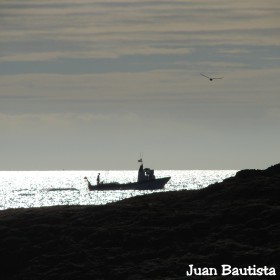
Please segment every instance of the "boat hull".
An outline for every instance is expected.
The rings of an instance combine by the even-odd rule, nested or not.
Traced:
[[[148,190],[163,189],[165,185],[170,179],[172,177],[163,177],[165,178],[161,178],[144,181],[140,182],[128,183],[124,184],[114,183],[105,183],[97,185],[91,185],[89,181],[88,182],[88,187],[90,191],[96,191],[117,190]]]

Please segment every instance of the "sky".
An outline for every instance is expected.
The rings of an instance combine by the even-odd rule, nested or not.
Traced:
[[[138,168],[138,158],[143,155],[144,166],[157,169],[195,169],[204,170],[225,169],[264,168],[280,162],[280,0],[274,0],[115,0],[0,0],[0,7],[0,170],[133,170]],[[200,74],[223,78],[211,82]]]

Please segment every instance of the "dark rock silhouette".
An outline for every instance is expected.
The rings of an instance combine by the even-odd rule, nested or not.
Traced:
[[[280,175],[280,163],[265,170],[242,170],[232,177],[201,190],[184,191],[161,193],[131,198],[105,206],[69,206],[29,209],[6,210],[0,212],[0,234],[1,280],[10,279],[154,279],[221,279],[221,276],[209,276],[186,277],[185,273],[188,265],[212,267],[220,268],[221,264],[228,264],[239,267],[251,265],[275,267],[279,275],[280,245]],[[278,279],[271,276],[251,276],[247,279]],[[224,276],[223,279],[242,279],[242,277]]]
[[[237,172],[236,175],[237,178],[248,178],[256,176],[280,176],[280,164],[277,164],[270,167],[265,170],[249,169],[242,170]]]

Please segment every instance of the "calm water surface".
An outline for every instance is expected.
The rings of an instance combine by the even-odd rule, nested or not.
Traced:
[[[108,182],[116,181],[121,183],[137,181],[137,170],[132,171],[0,171],[0,210],[11,208],[24,208],[48,206],[61,205],[98,205],[112,202],[138,195],[148,194],[154,192],[174,191],[185,189],[198,189],[203,188],[215,182],[219,182],[228,177],[234,176],[237,170],[209,170],[205,171],[197,170],[167,170],[155,172],[156,177],[160,177],[171,176],[171,179],[163,190],[149,191],[88,191],[84,178],[86,175],[91,183],[95,185],[97,174],[100,172],[101,177],[101,181]]]

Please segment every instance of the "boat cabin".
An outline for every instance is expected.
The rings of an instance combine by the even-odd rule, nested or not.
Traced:
[[[154,170],[149,168],[145,168],[144,170],[143,165],[142,163],[139,168],[138,175],[138,182],[147,181],[155,179]]]

